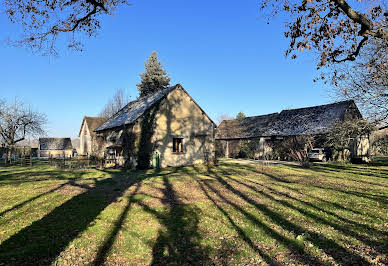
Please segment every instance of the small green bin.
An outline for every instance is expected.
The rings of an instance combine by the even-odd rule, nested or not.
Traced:
[[[159,157],[159,152],[158,154],[157,152],[153,154],[153,167],[158,169],[160,168]]]

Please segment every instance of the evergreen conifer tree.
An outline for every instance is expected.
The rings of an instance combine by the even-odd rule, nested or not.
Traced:
[[[170,78],[167,73],[163,68],[162,64],[158,59],[156,50],[155,52],[154,50],[145,63],[145,67],[146,71],[140,75],[141,81],[137,86],[140,94],[139,97],[145,96],[149,94],[165,88],[169,86]]]
[[[246,115],[242,112],[240,112],[236,115],[236,119],[242,119],[246,117]]]

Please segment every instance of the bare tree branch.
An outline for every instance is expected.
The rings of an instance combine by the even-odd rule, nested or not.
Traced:
[[[90,37],[95,36],[100,26],[100,17],[104,14],[109,15],[113,14],[118,6],[122,4],[128,4],[127,0],[47,0],[43,1],[39,0],[21,0],[17,1],[9,0],[3,0],[3,4],[11,22],[20,24],[23,27],[25,36],[17,41],[10,41],[16,45],[26,46],[36,51],[46,54],[57,54],[56,49],[56,41],[60,33],[72,33],[68,46],[79,50],[80,42],[75,39],[75,33],[85,33]]]

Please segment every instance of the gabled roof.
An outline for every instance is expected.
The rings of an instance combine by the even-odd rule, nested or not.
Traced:
[[[39,146],[40,150],[71,150],[73,149],[72,145],[71,140],[70,138],[39,138]]]
[[[95,135],[95,134],[94,130],[105,122],[106,122],[108,118],[102,117],[96,117],[84,116],[80,129],[79,134],[78,136],[80,137],[82,132],[81,131],[84,124],[85,123],[88,125],[89,131],[92,136]]]
[[[108,120],[96,129],[95,128],[95,132],[99,132],[110,129],[119,127],[130,124],[134,122],[140,117],[149,109],[161,100],[165,98],[169,93],[176,89],[182,89],[201,110],[205,116],[207,116],[212,123],[215,124],[210,118],[203,110],[191,97],[183,88],[179,83],[177,85],[163,89],[154,93],[141,97],[136,100],[129,103],[114,115]]]
[[[350,108],[355,106],[354,101],[343,101],[330,104],[289,110],[284,110],[279,113],[258,116],[248,117],[241,119],[226,120],[222,121],[217,130],[216,139],[243,139],[259,137],[280,136],[311,135],[328,133],[337,121],[343,121],[346,111]]]

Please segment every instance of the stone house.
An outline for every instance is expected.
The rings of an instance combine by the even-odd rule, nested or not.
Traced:
[[[311,146],[320,147],[324,142],[324,136],[332,129],[336,122],[363,118],[354,101],[343,101],[330,104],[296,109],[284,110],[278,113],[222,121],[218,127],[216,134],[217,152],[220,156],[231,157],[238,157],[241,151],[242,143],[248,143],[252,142],[256,145],[254,157],[262,159],[274,158],[274,147],[278,143],[286,140],[291,137],[298,136],[313,136],[316,142],[311,144]],[[361,137],[352,149],[356,151],[357,156],[367,156],[369,151],[369,142],[368,138]]]
[[[143,156],[153,161],[153,165],[158,164],[153,159],[158,157],[159,167],[181,166],[210,161],[214,158],[214,138],[216,125],[205,112],[180,84],[173,86],[145,96],[129,103],[117,113],[95,130],[98,139],[100,155],[109,156],[114,156],[119,164],[131,168],[137,166]]]
[[[72,157],[73,155],[73,148],[72,143],[70,138],[39,138],[39,144],[38,148],[39,148],[38,152],[40,157],[48,157],[55,158]]]
[[[80,142],[79,149],[79,153],[83,155],[89,155],[93,154],[94,150],[96,133],[93,131],[107,120],[107,118],[101,117],[96,117],[84,116],[83,121],[82,121],[79,133]]]

